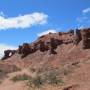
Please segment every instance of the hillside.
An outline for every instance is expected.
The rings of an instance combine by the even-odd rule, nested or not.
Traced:
[[[52,77],[53,75],[58,76],[58,78],[62,80],[60,84],[61,85],[58,85],[53,82],[55,85],[50,84],[47,82],[42,86],[44,87],[39,89],[42,90],[90,90],[90,70],[89,72],[90,64],[90,28],[85,28],[87,29],[75,30],[71,30],[67,32],[50,33],[46,35],[40,37],[34,42],[30,44],[28,43],[24,43],[24,44],[19,46],[18,50],[7,50],[3,53],[5,54],[1,61],[0,62],[0,69],[6,73],[6,75],[3,80],[1,77],[1,79],[0,90],[28,90],[28,87],[25,83],[27,82],[27,80],[13,83],[10,79],[14,77],[14,76],[21,75],[25,74],[31,77],[36,77],[36,75],[38,75],[44,78],[45,78],[44,76],[49,73],[50,75],[45,77]],[[30,89],[29,87],[29,90],[37,90],[34,88],[35,89]],[[54,81],[56,80],[55,78]],[[53,81],[53,78],[52,79]]]

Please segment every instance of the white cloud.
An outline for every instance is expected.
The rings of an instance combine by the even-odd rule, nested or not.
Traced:
[[[89,16],[90,12],[90,8],[85,8],[87,9],[82,10],[82,12],[80,16],[76,18],[77,24],[79,29],[80,28],[81,29],[86,27],[90,27],[90,14]]]
[[[16,17],[10,17],[6,18],[4,14],[2,13],[4,12],[1,12],[0,17],[0,29],[4,30],[7,29],[20,28],[24,29],[22,28],[28,28],[34,25],[41,24],[45,24],[47,21],[48,16],[46,14],[37,12],[31,14],[21,15],[20,15]]]
[[[87,8],[82,11],[84,14],[85,14],[89,12],[90,12],[90,8]]]
[[[17,48],[17,47],[5,44],[0,44],[0,59],[4,54],[4,50],[9,50],[7,49],[16,50]]]
[[[49,33],[56,33],[57,31],[53,29],[51,29],[46,31],[36,34],[38,35],[36,36],[40,36],[38,37],[45,35]]]

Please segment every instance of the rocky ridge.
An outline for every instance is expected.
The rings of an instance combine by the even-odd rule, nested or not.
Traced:
[[[21,58],[23,58],[30,54],[34,53],[39,50],[42,52],[49,51],[51,55],[52,54],[57,54],[57,52],[55,52],[55,49],[60,45],[65,44],[69,44],[71,43],[76,46],[77,45],[78,45],[81,40],[82,42],[81,47],[84,49],[89,49],[90,47],[90,28],[86,28],[88,29],[84,29],[78,30],[80,29],[72,30],[71,30],[67,32],[50,33],[48,35],[44,35],[38,38],[38,40],[30,44],[28,43],[23,43],[23,45],[20,45],[18,49],[19,50],[5,50],[4,53],[4,58],[3,56],[2,60],[6,59],[10,57],[16,53],[21,54]]]
[[[1,61],[0,62],[0,69],[1,69],[7,72],[10,76],[9,79],[14,73],[14,76],[20,74],[25,74],[23,73],[30,75],[35,76],[36,73],[39,73],[43,78],[45,74],[52,73],[53,70],[53,74],[50,75],[58,74],[59,72],[60,78],[64,81],[64,85],[62,86],[57,87],[53,86],[53,88],[48,88],[51,87],[47,85],[45,88],[45,90],[90,90],[90,82],[89,84],[90,78],[90,70],[89,72],[90,66],[90,28],[85,28],[87,29],[82,29],[70,30],[67,32],[50,33],[46,35],[39,37],[35,42],[31,43],[23,43],[23,45],[20,45],[17,50],[5,50],[4,54],[5,54]],[[9,89],[10,90],[10,89],[16,87],[12,84],[8,85],[7,81],[7,77],[6,79],[2,85],[0,86],[1,90],[5,84],[7,87],[7,88],[3,89],[4,90],[9,90],[7,89],[9,85],[10,86]],[[18,83],[19,84],[21,89],[22,84]],[[9,80],[8,78],[8,82],[13,83]],[[15,90],[20,90],[16,88]],[[27,90],[26,87],[25,90]]]

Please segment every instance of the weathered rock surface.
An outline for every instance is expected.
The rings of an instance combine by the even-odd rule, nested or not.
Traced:
[[[67,32],[50,33],[47,35],[46,35],[39,37],[39,39],[31,44],[27,43],[23,43],[23,45],[20,45],[17,51],[20,55],[21,53],[21,57],[23,58],[30,54],[34,53],[39,50],[42,52],[49,51],[51,55],[52,54],[57,54],[57,52],[55,51],[59,45],[65,44],[69,44],[72,43],[74,45],[78,45],[81,40],[82,42],[81,48],[82,47],[84,49],[89,49],[90,47],[90,28],[85,29],[80,30],[78,29],[74,30],[70,30]],[[2,60],[5,59],[6,59],[12,56],[15,52],[14,50],[6,50],[4,53],[4,58],[3,56]]]

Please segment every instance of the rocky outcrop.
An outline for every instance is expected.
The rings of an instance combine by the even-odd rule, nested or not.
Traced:
[[[29,45],[31,44],[25,43],[21,46],[19,46],[18,51],[19,54],[22,54],[21,58],[22,57],[23,58],[29,54],[33,52],[33,50],[31,46]]]
[[[45,41],[40,40],[37,45],[37,49],[43,52],[48,50],[49,48],[47,44],[46,42],[45,44]]]
[[[77,29],[74,35],[74,37],[73,41],[74,45],[78,45],[78,44],[82,39],[82,46],[80,46],[84,49],[89,49],[90,47],[90,28],[86,28],[88,29],[83,29],[79,30]]]
[[[38,38],[39,39],[31,44],[27,43],[23,43],[23,45],[20,45],[17,51],[19,55],[20,53],[22,58],[23,58],[30,54],[31,54],[39,50],[42,52],[49,51],[51,55],[52,54],[57,54],[57,52],[55,51],[59,45],[66,44],[72,44],[77,46],[81,40],[82,42],[82,46],[80,46],[84,49],[89,49],[90,47],[90,28],[86,29],[80,29],[82,30],[78,29],[74,30],[70,30],[67,32],[50,33],[46,35],[44,35]],[[4,57],[1,59],[3,60],[8,58],[12,56],[16,51],[12,50],[5,50],[4,53]]]
[[[81,31],[82,37],[82,45],[83,49],[89,49],[90,47],[90,29],[85,29]]]
[[[3,55],[2,60],[4,60],[10,57],[16,53],[16,50],[5,50],[4,53],[4,57]]]
[[[50,49],[49,47],[50,51],[50,54],[56,54],[55,48],[56,49],[58,45],[62,44],[62,41],[61,41],[57,39],[51,38],[50,41]]]
[[[22,59],[23,58],[30,54],[31,53],[33,53],[37,51],[38,50],[40,50],[42,52],[48,51],[49,49],[51,55],[52,54],[56,54],[55,50],[57,47],[59,45],[63,42],[57,39],[51,38],[49,39],[51,40],[47,41],[40,40],[35,43],[32,44],[32,45],[28,43],[24,43],[24,44],[19,46],[18,50],[18,54],[21,54]]]

